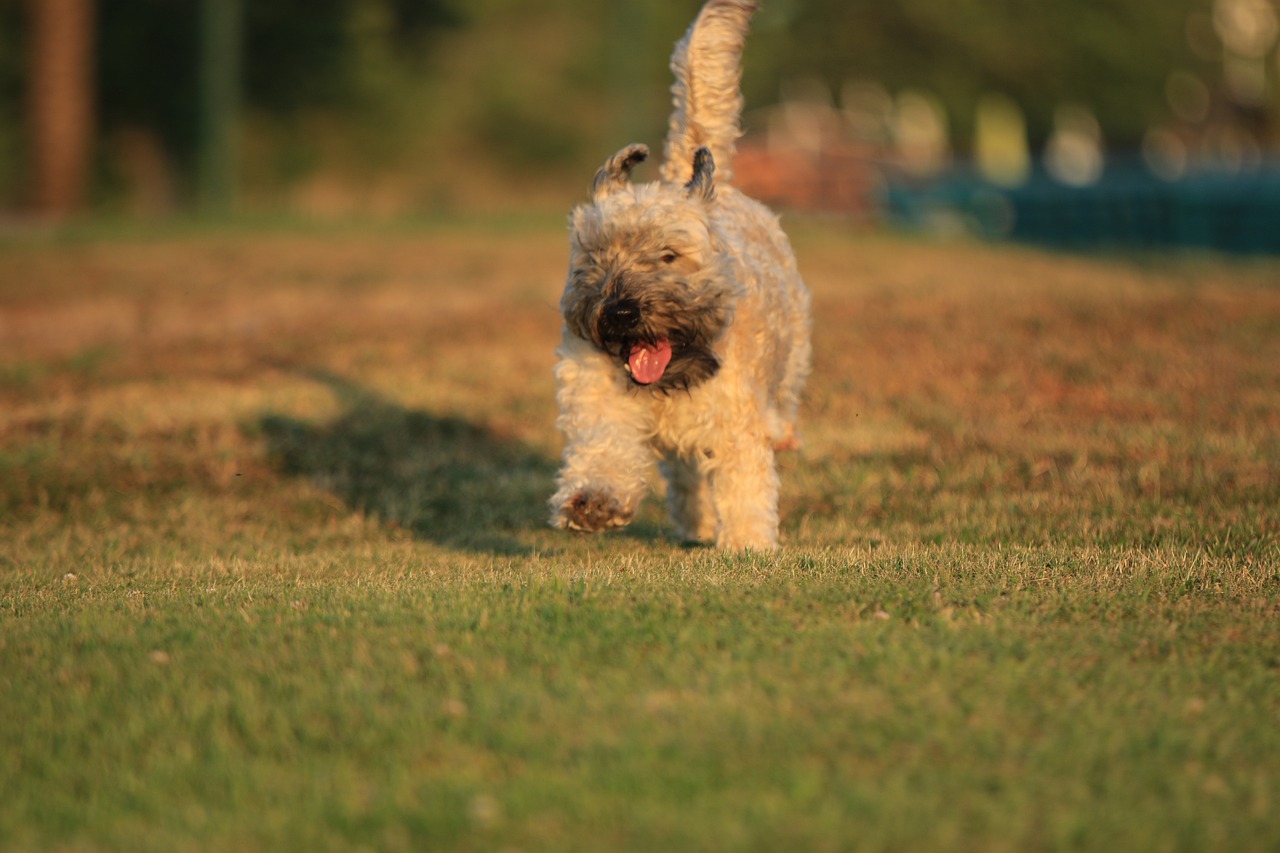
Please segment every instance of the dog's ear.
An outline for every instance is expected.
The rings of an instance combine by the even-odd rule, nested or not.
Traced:
[[[691,179],[685,186],[691,198],[701,198],[705,201],[710,201],[714,196],[714,178],[715,166],[714,159],[709,149],[705,146],[697,149],[694,154],[693,163],[693,173]]]
[[[627,183],[632,169],[648,157],[649,149],[644,144],[632,144],[622,149],[611,157],[602,168],[597,171],[593,182],[592,195],[595,201],[602,200]]]

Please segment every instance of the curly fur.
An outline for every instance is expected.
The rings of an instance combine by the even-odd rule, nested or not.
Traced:
[[[731,548],[774,548],[778,545],[777,478],[773,451],[797,445],[795,424],[800,391],[809,370],[809,298],[786,238],[772,212],[726,183],[741,106],[738,62],[753,2],[710,0],[673,55],[675,106],[660,182],[630,184],[630,173],[649,153],[642,144],[622,148],[597,172],[590,201],[571,213],[570,267],[561,306],[565,326],[556,374],[560,427],[566,438],[564,461],[552,506],[552,524],[567,529],[597,532],[629,523],[644,496],[655,460],[667,478],[671,516],[683,536]],[[670,360],[658,379],[642,384],[627,361],[634,347],[668,346]]]
[[[714,0],[705,5],[685,35],[676,45],[669,63],[675,79],[672,88],[674,110],[670,118],[664,154],[663,179],[670,182],[680,181],[692,171],[694,153],[705,146],[720,168],[719,181],[729,183],[732,179],[731,166],[736,140],[741,134],[739,124],[743,101],[740,91],[740,62],[749,21],[759,6],[750,0]]]

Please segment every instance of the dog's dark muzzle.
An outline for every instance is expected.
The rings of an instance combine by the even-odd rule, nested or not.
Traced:
[[[598,323],[598,331],[602,340],[618,341],[634,338],[641,325],[642,314],[639,303],[631,299],[611,299],[603,306]]]

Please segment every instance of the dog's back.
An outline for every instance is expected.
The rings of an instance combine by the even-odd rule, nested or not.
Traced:
[[[739,123],[743,102],[740,90],[741,67],[740,62],[748,25],[759,5],[751,0],[709,0],[675,48],[670,62],[675,79],[672,89],[674,106],[664,150],[663,180],[685,184],[693,170],[694,154],[699,147],[709,148],[716,166],[715,180],[719,184],[728,184],[732,178],[732,163],[736,140],[741,134]]]

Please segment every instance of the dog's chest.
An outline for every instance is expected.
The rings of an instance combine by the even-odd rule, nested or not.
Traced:
[[[673,452],[687,456],[703,454],[723,443],[727,429],[733,429],[731,406],[726,406],[717,377],[692,390],[656,397],[654,402],[653,443],[660,452]]]

